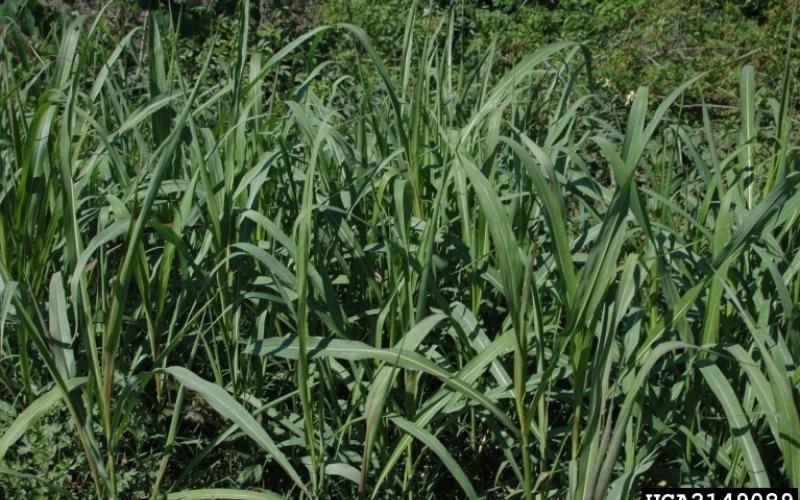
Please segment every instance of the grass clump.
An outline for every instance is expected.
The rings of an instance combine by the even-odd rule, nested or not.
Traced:
[[[249,47],[250,10],[244,1],[224,78],[208,77],[219,56],[215,44],[197,60],[199,74],[185,74],[170,41],[179,34],[171,19],[152,12],[144,24],[112,44],[105,43],[102,14],[63,25],[55,54],[41,54],[11,27],[3,31],[0,79],[0,388],[10,399],[0,436],[0,457],[21,468],[0,468],[1,488],[21,495],[27,468],[22,442],[68,416],[73,453],[91,482],[58,481],[70,494],[102,497],[241,498],[260,496],[354,497],[511,496],[525,498],[626,498],[650,483],[764,486],[800,483],[800,424],[797,401],[800,190],[789,77],[776,97],[758,91],[755,68],[735,59],[726,70],[737,74],[738,117],[720,125],[712,108],[702,104],[699,121],[683,115],[681,97],[706,75],[693,75],[660,100],[642,86],[631,96],[623,128],[601,119],[590,51],[578,43],[559,42],[538,48],[498,75],[493,46],[471,65],[456,52],[456,9],[445,12],[422,41],[412,35],[419,9],[408,9],[399,61],[387,66],[362,29],[349,23],[311,29],[270,55]],[[348,72],[331,76],[329,60],[315,60],[315,47],[325,37],[349,37],[362,53]],[[305,54],[310,70],[288,81],[276,78],[295,54]],[[149,435],[146,447],[131,437]]]

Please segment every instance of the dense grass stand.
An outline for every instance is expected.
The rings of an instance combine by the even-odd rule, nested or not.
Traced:
[[[175,56],[176,19],[151,12],[145,24],[114,40],[104,28],[103,13],[64,25],[55,57],[43,55],[9,24],[0,38],[0,386],[4,399],[0,432],[0,490],[21,495],[35,490],[102,498],[364,498],[492,497],[592,499],[633,497],[642,485],[800,485],[799,359],[800,355],[800,177],[788,55],[781,95],[758,90],[754,68],[737,59],[726,70],[740,74],[739,115],[722,119],[705,102],[685,104],[686,90],[710,83],[693,74],[667,97],[652,97],[645,86],[634,92],[622,128],[607,118],[593,88],[591,55],[571,41],[545,45],[498,73],[493,45],[476,60],[458,51],[457,8],[434,22],[424,36],[414,29],[419,11],[409,9],[400,59],[387,66],[360,27],[348,24],[317,27],[270,54],[248,47],[249,5],[243,1],[233,53],[209,51],[196,61],[200,72],[186,74]],[[316,58],[315,46],[326,37],[347,37],[361,54],[347,69]],[[69,468],[38,472],[34,450],[50,439]],[[222,58],[229,78],[208,77]]]

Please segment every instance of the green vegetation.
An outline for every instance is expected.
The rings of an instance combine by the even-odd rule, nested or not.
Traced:
[[[553,25],[575,21],[592,2],[575,0],[560,8],[531,4],[552,36],[512,50],[502,39],[527,26],[506,22],[513,2],[469,2],[403,7],[329,1],[314,7],[323,19],[355,21],[324,24],[254,19],[261,11],[246,1],[210,3],[201,8],[151,11],[132,27],[118,5],[56,23],[52,10],[9,1],[0,39],[0,433],[0,491],[5,497],[190,498],[391,498],[476,497],[624,499],[651,485],[800,486],[800,168],[793,89],[794,12],[780,36],[773,34],[767,63],[747,47],[714,60],[645,70],[621,68],[621,56],[587,31],[588,44],[559,40]],[[228,13],[199,36],[182,23],[217,9]],[[576,16],[558,18],[570,5]]]

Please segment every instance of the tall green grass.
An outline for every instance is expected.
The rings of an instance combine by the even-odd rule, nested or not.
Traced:
[[[739,115],[719,121],[708,106],[682,108],[683,92],[704,80],[691,74],[674,93],[658,99],[639,87],[622,127],[602,118],[592,94],[592,56],[578,44],[565,42],[540,48],[498,76],[490,49],[473,64],[458,54],[455,10],[422,39],[413,36],[416,8],[409,9],[401,60],[387,66],[358,26],[317,27],[268,57],[248,48],[248,3],[243,2],[235,54],[206,53],[200,74],[185,74],[170,49],[179,33],[168,19],[151,12],[146,24],[109,46],[102,18],[74,20],[62,28],[56,55],[41,54],[9,24],[0,40],[0,389],[20,412],[0,437],[0,459],[12,455],[18,440],[54,407],[67,407],[76,439],[98,497],[126,496],[119,480],[131,463],[154,474],[150,497],[186,498],[511,496],[525,498],[629,498],[642,485],[800,485],[799,338],[800,273],[800,176],[792,119],[790,78],[777,99],[759,89],[753,67],[730,64],[741,75]],[[365,56],[350,68],[334,68],[325,60],[288,83],[272,76],[287,59],[305,51],[309,61],[319,37],[349,37]],[[231,490],[231,481],[201,472],[231,444],[270,472],[252,492]],[[135,425],[132,414],[143,414],[162,429],[159,449],[136,452],[125,436]],[[217,415],[215,435],[196,435],[181,415],[200,398]],[[230,62],[229,80],[209,81],[207,67],[221,58]]]

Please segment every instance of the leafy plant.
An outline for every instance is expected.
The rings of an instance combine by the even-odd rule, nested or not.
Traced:
[[[22,60],[35,46],[0,51],[0,383],[13,402],[4,407],[0,457],[16,468],[45,461],[25,440],[43,434],[34,449],[57,449],[70,463],[57,467],[53,485],[64,485],[63,469],[78,466],[91,483],[67,486],[71,494],[181,498],[380,497],[457,495],[557,498],[628,498],[643,484],[800,485],[798,340],[800,172],[792,128],[792,92],[788,75],[776,99],[757,89],[756,67],[734,60],[726,69],[739,76],[734,120],[701,100],[698,116],[687,116],[682,98],[716,73],[691,75],[661,98],[642,85],[631,95],[623,128],[603,118],[603,96],[596,94],[596,58],[586,46],[568,41],[547,44],[505,64],[492,43],[475,58],[464,57],[458,10],[426,11],[413,4],[404,17],[397,58],[388,65],[363,29],[348,23],[317,26],[268,54],[252,44],[249,2],[244,1],[229,41],[210,40],[193,63],[174,50],[181,37],[176,22],[158,12],[110,45],[103,33],[103,16],[75,19],[61,28],[57,51]],[[357,48],[345,73],[317,50],[328,39]],[[0,487],[17,493],[33,471],[2,466]],[[76,437],[68,452],[47,416]],[[20,42],[6,31],[0,49]],[[791,45],[784,60],[789,76]]]

